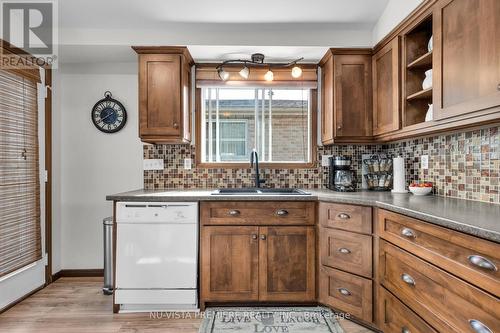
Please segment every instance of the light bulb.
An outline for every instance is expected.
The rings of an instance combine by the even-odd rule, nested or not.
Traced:
[[[297,78],[301,77],[302,73],[302,69],[300,67],[296,66],[295,65],[292,69],[291,74],[293,78]]]
[[[272,71],[270,70],[269,69],[265,75],[264,74],[264,79],[267,81],[273,81],[274,77],[274,75]]]
[[[239,72],[239,74],[242,78],[247,79],[248,79],[250,72],[249,68],[246,66],[244,66]]]
[[[218,72],[217,70],[219,76],[221,80],[225,81],[229,79],[229,73],[225,71],[223,70],[225,69],[220,68],[219,70],[218,68]]]

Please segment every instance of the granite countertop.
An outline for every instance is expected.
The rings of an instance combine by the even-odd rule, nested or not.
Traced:
[[[182,190],[139,190],[109,195],[105,199],[116,201],[223,201],[239,200],[252,201],[286,200],[291,201],[320,201],[364,205],[378,207],[452,229],[500,243],[500,205],[466,200],[433,196],[415,196],[411,194],[393,194],[389,192],[372,192],[368,191],[350,192],[336,192],[328,190],[305,190],[312,195],[211,195],[213,189]]]

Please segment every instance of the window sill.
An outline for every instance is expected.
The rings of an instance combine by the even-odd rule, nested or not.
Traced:
[[[273,163],[269,163],[263,162],[259,164],[259,168],[262,169],[309,169],[317,167],[316,162],[301,163],[293,162]],[[196,164],[196,168],[207,168],[212,169],[216,168],[233,169],[250,169],[250,162],[240,163],[237,162],[233,163],[200,163],[202,162]]]

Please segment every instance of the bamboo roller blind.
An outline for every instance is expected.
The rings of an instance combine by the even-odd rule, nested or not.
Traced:
[[[40,202],[39,165],[37,90],[36,82],[12,72],[1,70],[0,75],[0,276],[5,275],[36,261],[41,259]]]

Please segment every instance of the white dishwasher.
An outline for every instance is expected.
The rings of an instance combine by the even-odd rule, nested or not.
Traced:
[[[115,304],[120,304],[120,311],[126,312],[135,311],[188,310],[198,309],[197,292],[198,235],[198,204],[189,202],[118,202],[116,209],[117,234],[116,239],[116,273]]]

